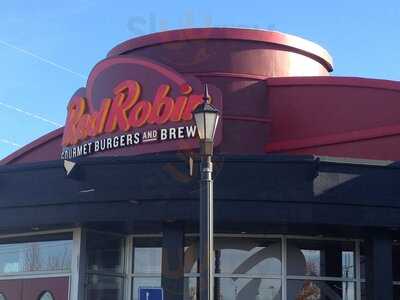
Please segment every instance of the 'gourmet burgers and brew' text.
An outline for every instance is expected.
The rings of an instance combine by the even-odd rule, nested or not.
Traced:
[[[61,154],[61,159],[71,159],[96,153],[126,147],[131,147],[136,145],[183,139],[190,139],[195,137],[196,133],[196,125],[191,125],[189,126],[184,126],[168,128],[163,128],[155,130],[151,130],[142,132],[134,132],[108,137],[86,142],[79,145],[64,148]]]

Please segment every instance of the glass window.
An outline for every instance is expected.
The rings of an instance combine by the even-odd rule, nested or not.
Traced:
[[[287,299],[300,300],[306,299],[319,300],[355,300],[355,286],[354,282],[332,281],[322,281],[300,280],[288,280],[287,289]]]
[[[123,278],[114,276],[105,276],[94,274],[89,274],[88,277],[87,290],[86,288],[87,295],[86,300],[122,300],[123,294]]]
[[[281,280],[277,279],[248,278],[216,278],[215,281],[215,287],[214,287],[216,295],[220,295],[218,299],[241,300],[246,300],[252,299],[256,300],[261,299],[281,300]],[[287,298],[290,299],[296,299],[294,298]]]
[[[39,300],[54,300],[54,298],[50,292],[46,291],[44,293],[43,292],[39,298]]]
[[[199,277],[185,277],[184,280],[184,300],[196,300],[197,298],[199,282]]]
[[[134,273],[153,273],[157,274],[161,273],[162,250],[161,241],[159,238],[154,239],[152,238],[135,238],[133,241],[134,252],[133,255],[133,267]]]
[[[162,287],[161,286],[161,277],[135,277],[133,278],[132,289],[132,300],[138,300],[139,294],[139,288]]]
[[[263,299],[282,300],[282,239],[278,238],[235,236],[217,236],[214,243],[215,253],[215,284],[214,289],[215,299],[222,300]],[[356,286],[357,281],[355,269],[355,241],[345,241],[302,239],[290,238],[286,240],[287,292],[287,299],[294,300],[355,300]],[[160,239],[148,238],[134,240],[134,253],[133,265],[134,269],[132,287],[133,300],[137,300],[139,287],[159,287],[161,283],[160,275],[161,271],[162,251]],[[184,286],[183,293],[183,300],[197,300],[199,293],[199,276],[198,272],[199,246],[198,237],[186,237],[184,252]],[[361,300],[365,298],[365,285],[361,285]],[[363,251],[361,246],[360,260],[363,266]]]
[[[132,300],[137,300],[139,296],[139,288],[161,287],[161,277],[162,251],[161,238],[140,237],[135,237],[133,240],[133,252],[132,267],[133,271],[132,290]]]
[[[367,257],[366,251],[365,247],[365,243],[364,242],[360,242],[360,273],[361,279],[365,279],[366,277]]]
[[[50,241],[30,242],[26,242],[7,244],[0,244],[0,273],[38,272],[45,271],[70,271],[71,265],[72,241],[68,240],[62,240],[60,241]]]
[[[278,239],[254,238],[243,238],[230,237],[226,238],[218,238],[215,242],[215,273],[234,274],[248,274],[281,275],[281,241]]]
[[[198,263],[199,255],[198,257],[199,246],[199,242],[198,238],[194,238],[190,237],[185,239],[184,258],[184,273],[197,273],[199,272],[198,267]]]
[[[88,270],[91,271],[98,272],[123,273],[123,268],[124,242],[124,238],[120,236],[116,235],[102,233],[96,232],[88,232],[87,239],[87,254]]]
[[[87,300],[121,300],[123,295],[124,252],[125,238],[114,234],[89,231],[88,230],[86,243],[87,251],[87,268],[88,270],[86,290]]]
[[[198,263],[199,258],[198,254],[199,246],[199,241],[198,237],[185,237],[184,258],[184,273],[188,276],[184,278],[184,300],[195,300],[197,299],[199,283],[199,273],[198,275],[199,269],[198,270],[199,261]]]
[[[326,240],[312,240],[292,239],[287,241],[287,275],[314,276],[324,276],[337,277],[354,278],[355,274],[354,246],[354,242],[346,242]]]

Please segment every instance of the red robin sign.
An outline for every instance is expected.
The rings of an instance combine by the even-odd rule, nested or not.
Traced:
[[[69,159],[87,155],[130,155],[187,149],[197,147],[196,134],[196,127],[193,120],[192,112],[203,102],[202,87],[201,83],[194,77],[181,75],[170,68],[147,59],[136,57],[116,57],[101,61],[91,72],[86,88],[79,89],[71,99],[67,108],[67,117],[62,141],[63,145],[61,159]],[[210,90],[213,105],[222,111],[222,98],[219,90],[211,85]],[[216,137],[216,144],[220,143],[222,135],[220,125]]]

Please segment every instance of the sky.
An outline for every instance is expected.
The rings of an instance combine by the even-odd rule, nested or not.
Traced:
[[[238,27],[274,30],[299,36],[317,43],[329,51],[334,60],[334,71],[331,75],[365,77],[400,81],[400,0],[384,0],[378,1],[364,0],[298,1],[290,0],[268,1],[208,1],[154,1],[52,0],[0,0],[0,160],[39,137],[63,125],[66,115],[66,106],[73,93],[80,87],[85,86],[87,76],[96,63],[104,58],[108,51],[122,41],[142,35],[171,29],[197,27]]]

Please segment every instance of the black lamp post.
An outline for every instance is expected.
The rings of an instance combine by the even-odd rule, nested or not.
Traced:
[[[214,253],[213,240],[213,184],[212,173],[213,169],[212,160],[214,138],[220,115],[220,112],[209,103],[211,99],[208,92],[207,83],[204,87],[203,103],[193,112],[197,129],[200,145],[201,164],[200,169],[201,174],[200,185],[200,300],[214,300],[213,290],[214,282],[214,262],[213,257]]]

